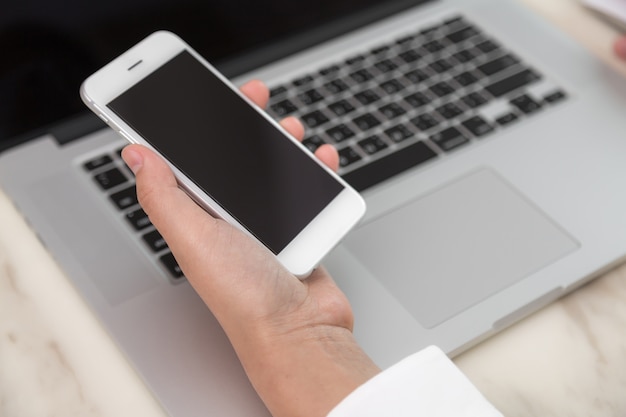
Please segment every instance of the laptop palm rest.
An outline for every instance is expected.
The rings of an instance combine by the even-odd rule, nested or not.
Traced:
[[[345,245],[380,281],[424,327],[431,328],[441,323],[578,248],[579,244],[555,223],[492,170],[481,169],[415,200],[386,215],[366,224],[350,234]]]
[[[96,204],[89,205],[83,201],[87,198],[81,185],[73,176],[64,173],[51,176],[33,185],[29,192],[36,207],[45,208],[44,228],[46,224],[54,226],[53,234],[57,236],[60,242],[73,242],[71,256],[80,261],[85,273],[98,288],[106,300],[112,305],[116,305],[156,287],[159,283],[156,274],[149,275],[145,272],[153,269],[128,235],[128,244],[124,245],[125,229],[118,227],[112,227],[111,223],[102,222],[102,216],[95,215],[93,210],[84,208],[89,207],[96,210],[103,209]],[[82,200],[83,204],[67,204],[77,200]]]

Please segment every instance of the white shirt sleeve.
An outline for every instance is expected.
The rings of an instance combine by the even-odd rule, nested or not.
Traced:
[[[439,348],[431,346],[405,359],[379,374],[355,390],[329,413],[328,417],[377,417],[384,416],[407,417],[502,417],[502,415],[493,407]]]

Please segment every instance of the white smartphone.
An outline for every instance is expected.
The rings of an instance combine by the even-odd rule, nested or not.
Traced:
[[[290,272],[301,278],[306,277],[361,218],[365,211],[365,204],[360,195],[338,176],[320,162],[278,124],[238,91],[234,86],[179,37],[169,32],[159,31],[151,35],[85,80],[81,87],[81,97],[88,107],[131,143],[137,143],[150,147],[164,157],[174,171],[180,187],[208,212],[233,224],[266,246]]]

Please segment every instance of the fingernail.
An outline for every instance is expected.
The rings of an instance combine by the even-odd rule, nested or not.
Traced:
[[[143,165],[143,159],[142,154],[130,148],[125,148],[123,152],[122,151],[122,156],[125,162],[134,174],[136,175]]]

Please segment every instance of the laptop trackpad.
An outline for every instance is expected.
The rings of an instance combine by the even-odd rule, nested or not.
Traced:
[[[495,293],[519,281],[533,272],[578,248],[577,242],[493,171],[483,169],[436,190],[354,231],[346,240],[346,246],[415,317],[425,328],[432,328]]]

